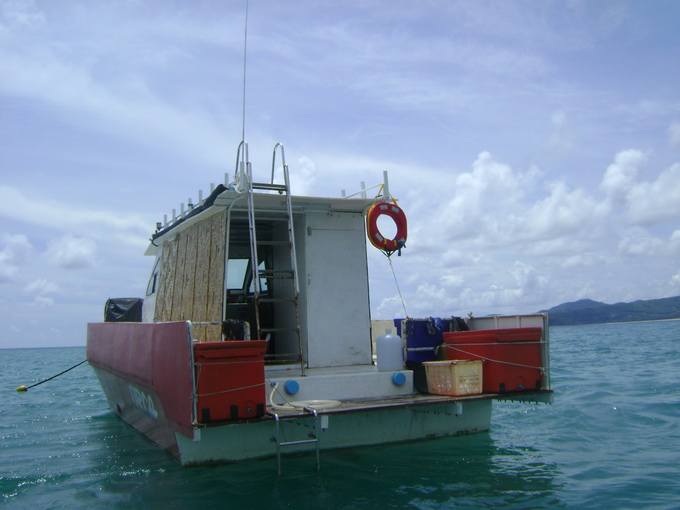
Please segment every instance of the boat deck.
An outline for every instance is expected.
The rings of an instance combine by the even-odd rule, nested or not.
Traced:
[[[454,396],[423,394],[415,394],[404,396],[396,396],[377,398],[356,399],[341,401],[336,407],[315,407],[317,415],[329,415],[380,410],[407,407],[413,407],[460,403],[482,400],[503,400],[528,401],[547,403],[551,403],[553,398],[553,390],[534,390],[530,391],[499,393],[485,393],[472,395]],[[261,417],[253,419],[234,420],[227,423],[240,423],[256,421],[266,421],[275,419],[274,414],[280,419],[308,418],[313,414],[311,410],[315,405],[304,406],[304,401],[295,406],[267,406],[268,413]],[[224,425],[224,422],[208,424],[214,426]]]

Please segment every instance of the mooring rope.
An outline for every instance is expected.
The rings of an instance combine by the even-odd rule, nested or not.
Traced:
[[[79,363],[53,376],[32,385],[28,386],[20,386],[15,390],[20,392],[22,391],[26,391],[29,389],[44,383],[53,379],[87,362],[87,360],[84,360]]]
[[[391,254],[387,255],[390,265],[399,296],[400,299],[404,310],[405,318],[409,318],[408,311],[407,313],[405,302],[402,295],[394,268],[392,263]]]

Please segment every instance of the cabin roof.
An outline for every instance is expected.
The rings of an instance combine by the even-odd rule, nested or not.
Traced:
[[[168,234],[180,232],[195,223],[203,220],[230,207],[232,211],[241,212],[247,210],[247,193],[239,193],[220,184],[203,203],[197,205],[182,217],[175,218],[151,236],[151,242],[144,255],[155,255],[157,247],[156,240],[160,240]],[[293,213],[302,213],[314,211],[364,213],[376,200],[367,198],[317,197],[291,195]],[[254,193],[254,202],[256,210],[263,212],[269,211],[274,212],[284,211],[286,207],[286,196],[278,193],[259,193]]]

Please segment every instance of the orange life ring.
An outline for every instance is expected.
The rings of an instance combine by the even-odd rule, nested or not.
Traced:
[[[367,214],[367,226],[369,239],[372,245],[379,249],[389,253],[399,250],[404,247],[407,237],[407,222],[405,214],[401,208],[392,203],[384,202],[380,202],[373,205],[369,210]],[[397,231],[393,239],[386,239],[379,230],[377,224],[377,220],[382,215],[386,215],[393,219],[397,227]]]

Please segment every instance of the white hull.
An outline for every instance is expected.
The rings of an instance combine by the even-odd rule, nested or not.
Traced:
[[[304,441],[315,434],[315,420],[319,420],[319,449],[324,450],[414,441],[487,431],[490,426],[492,403],[491,398],[438,404],[375,408],[370,410],[320,413],[317,419],[311,414],[301,417],[280,419],[280,442]],[[184,465],[241,460],[270,457],[277,455],[276,434],[276,421],[273,419],[247,423],[237,423],[201,429],[193,440],[176,433],[180,456],[180,462]],[[284,454],[303,451],[313,452],[317,446],[314,442],[282,448]]]

